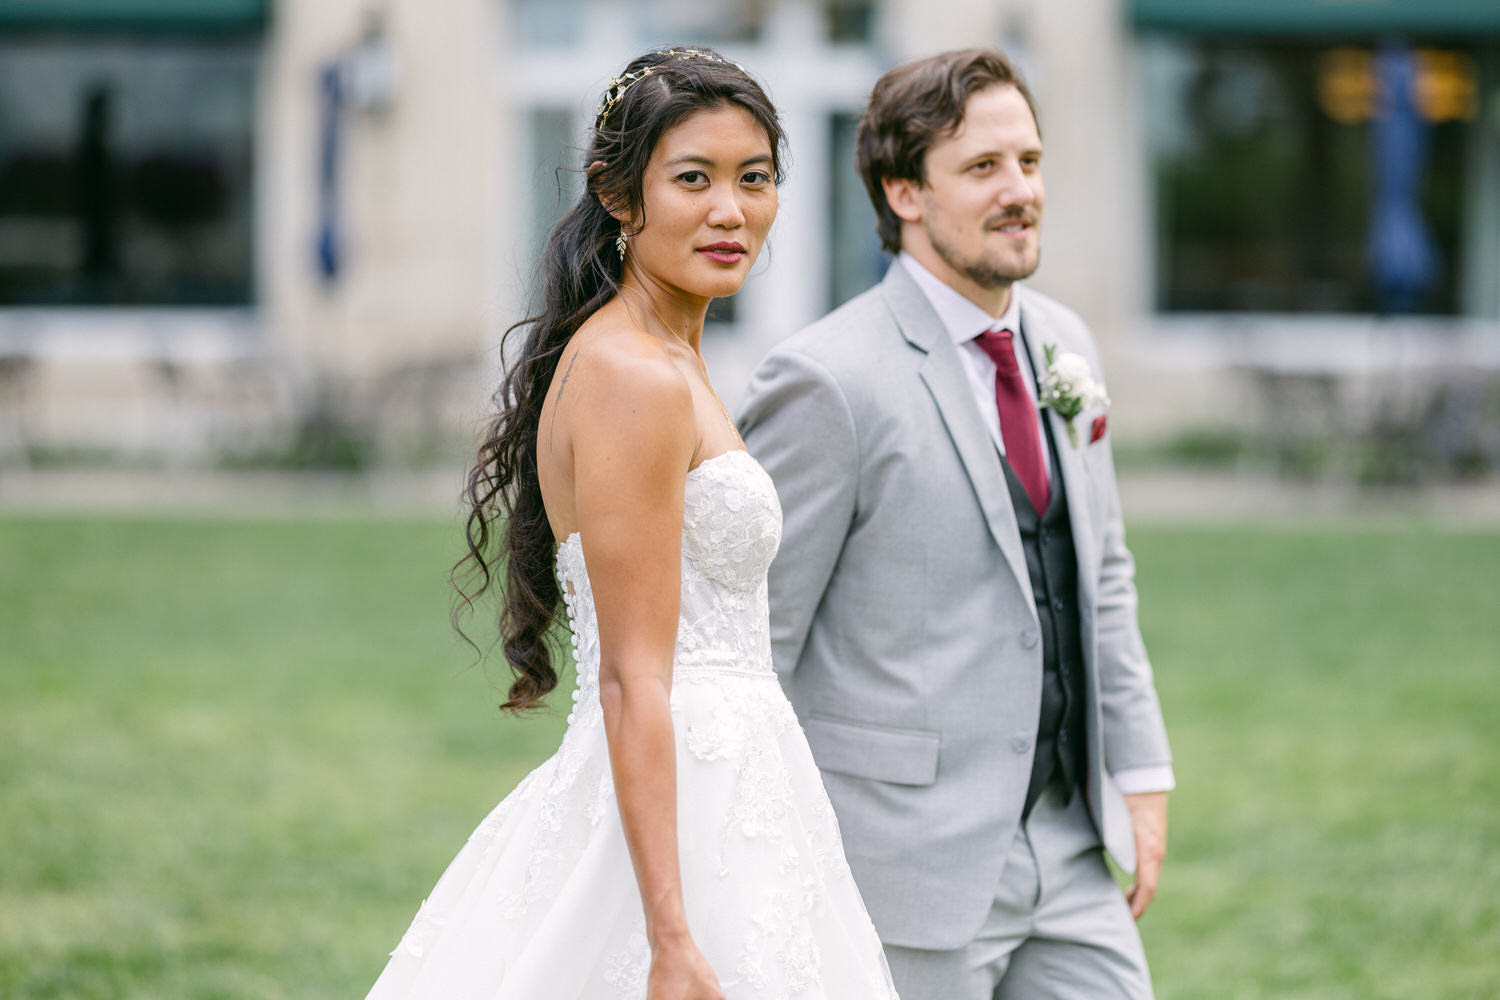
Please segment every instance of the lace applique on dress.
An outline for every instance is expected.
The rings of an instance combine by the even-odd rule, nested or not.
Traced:
[[[772,670],[766,576],[780,541],[781,512],[771,480],[747,452],[729,452],[691,470],[684,486],[681,611],[674,659],[671,703],[677,746],[679,855],[685,904],[695,941],[718,973],[728,1000],[896,1000],[878,940],[852,881],[839,841],[837,823],[804,736]],[[578,677],[563,743],[478,828],[430,895],[370,997],[458,1000],[471,996],[512,1000],[643,1000],[651,963],[640,899],[621,830],[599,699],[599,632],[582,541],[576,533],[559,546],[558,563]]]

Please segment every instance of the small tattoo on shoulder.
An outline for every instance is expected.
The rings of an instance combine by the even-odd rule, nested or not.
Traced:
[[[571,375],[575,363],[580,352],[575,351],[564,374],[553,402],[553,411],[549,425],[549,454],[552,450],[555,434],[555,424],[558,412],[560,408],[564,392]]]

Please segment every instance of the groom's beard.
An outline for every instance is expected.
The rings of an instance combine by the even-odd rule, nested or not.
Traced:
[[[1029,277],[1036,271],[1040,261],[1040,249],[1039,244],[1030,259],[1008,260],[1001,258],[991,259],[983,256],[973,259],[966,258],[939,233],[928,231],[928,238],[933,250],[950,267],[982,288],[995,289]],[[986,219],[983,224],[985,233],[1007,223],[1018,222],[1029,224],[1035,232],[1039,226],[1039,219],[1033,214],[1022,211],[1011,211]]]

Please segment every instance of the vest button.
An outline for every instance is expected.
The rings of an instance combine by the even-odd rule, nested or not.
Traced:
[[[1029,738],[1022,736],[1016,736],[1011,739],[1010,744],[1012,750],[1018,754],[1023,754],[1029,751],[1031,747],[1031,742]]]
[[[1030,649],[1034,648],[1037,644],[1038,638],[1036,631],[1028,628],[1020,632],[1020,642],[1023,648]]]

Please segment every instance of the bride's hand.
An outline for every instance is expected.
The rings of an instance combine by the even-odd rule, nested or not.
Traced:
[[[647,1000],[725,1000],[715,973],[691,939],[684,940],[659,946],[653,954],[648,983]]]

